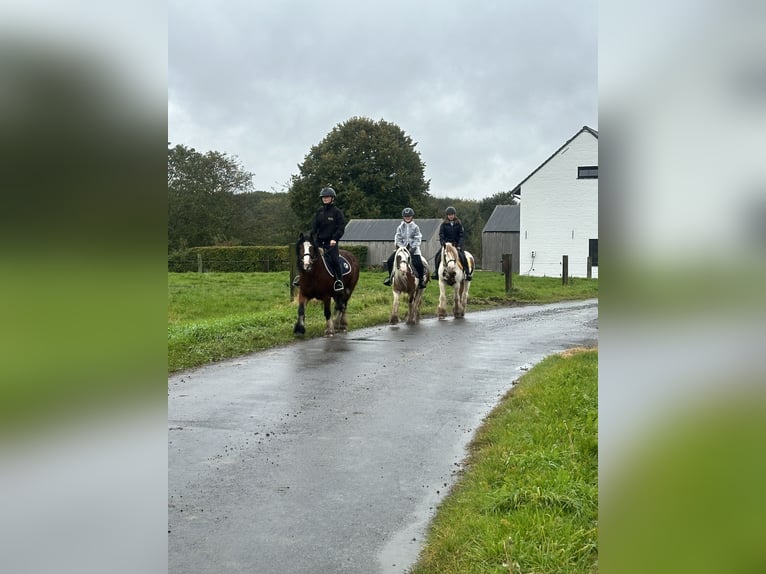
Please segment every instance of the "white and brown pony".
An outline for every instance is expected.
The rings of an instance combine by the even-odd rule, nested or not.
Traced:
[[[296,244],[296,253],[298,260],[300,279],[298,298],[298,318],[294,327],[294,335],[305,335],[305,309],[307,301],[314,299],[322,301],[326,323],[325,336],[333,336],[336,331],[347,331],[348,326],[346,316],[346,311],[348,302],[358,281],[360,269],[356,258],[348,251],[341,249],[339,251],[344,289],[336,293],[333,288],[335,278],[328,264],[325,260],[323,250],[317,246],[313,238],[304,236],[302,232]],[[331,313],[331,303],[334,299],[335,305],[335,317]]]
[[[470,285],[470,281],[466,281],[466,273],[461,264],[457,248],[450,243],[446,243],[442,249],[439,267],[439,300],[437,310],[437,317],[442,320],[447,314],[447,288],[454,289],[453,298],[453,318],[464,318]],[[468,251],[464,251],[465,257],[471,271],[474,269],[474,258]]]
[[[395,253],[393,267],[392,281],[391,285],[393,293],[393,303],[389,323],[394,326],[400,322],[399,313],[400,297],[406,296],[408,305],[406,319],[406,323],[410,325],[419,323],[420,317],[420,308],[422,304],[423,290],[418,288],[419,281],[412,263],[413,254],[405,247],[399,247]],[[424,269],[425,281],[427,282],[429,277],[428,268],[424,260]]]

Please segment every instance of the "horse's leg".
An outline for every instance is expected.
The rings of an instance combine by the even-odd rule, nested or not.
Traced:
[[[409,294],[408,301],[407,324],[411,325],[416,323],[415,318],[416,300],[418,296],[418,292],[422,290],[416,288],[411,292]]]
[[[334,327],[332,318],[331,307],[331,300],[330,296],[326,296],[323,300],[324,306],[324,314],[326,322],[326,326],[325,333],[326,336],[334,336]]]
[[[458,319],[461,315],[460,300],[460,288],[462,284],[463,279],[456,281],[454,286],[453,309],[453,317]]]
[[[446,296],[445,282],[440,275],[439,284],[439,300],[437,310],[437,315],[439,319],[445,318],[447,313],[446,308],[447,297]]]
[[[392,326],[398,324],[399,320],[399,300],[400,292],[396,290],[393,290],[393,299],[392,310],[390,315],[389,322]]]
[[[338,296],[335,301],[335,317],[334,326],[337,331],[346,332],[348,327],[346,317],[346,312],[347,302],[342,296]]]
[[[298,316],[294,328],[294,334],[296,335],[300,334],[301,335],[305,334],[305,308],[306,298],[299,294]]]

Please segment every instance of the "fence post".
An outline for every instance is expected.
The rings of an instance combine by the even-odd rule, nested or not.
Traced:
[[[197,253],[197,258],[198,272],[200,273],[204,272],[203,271],[202,254],[201,253]]]
[[[592,257],[588,255],[587,260],[587,279],[592,279]]]
[[[290,300],[293,301],[295,294],[295,286],[293,285],[293,281],[295,277],[295,273],[297,266],[297,258],[295,250],[293,249],[291,245],[288,245],[288,254],[289,276],[290,296]]]
[[[512,254],[503,254],[502,259],[502,266],[503,272],[505,276],[505,292],[509,294],[512,290]]]
[[[562,285],[566,285],[568,282],[568,255],[563,255],[562,258]]]

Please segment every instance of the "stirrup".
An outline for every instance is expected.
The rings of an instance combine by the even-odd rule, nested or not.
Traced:
[[[292,283],[293,286],[299,286],[300,282],[300,275],[296,275],[293,280]]]
[[[384,279],[383,284],[387,286],[391,286],[391,277],[389,276]]]
[[[334,284],[334,289],[337,293],[337,291],[342,291],[344,290],[344,286],[342,281],[337,279],[336,280]]]

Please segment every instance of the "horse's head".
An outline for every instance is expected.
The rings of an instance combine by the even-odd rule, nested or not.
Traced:
[[[310,271],[317,256],[317,249],[316,245],[311,237],[301,234],[296,244],[296,250],[299,268],[305,271]]]
[[[394,268],[403,272],[406,272],[411,262],[411,254],[409,250],[405,247],[398,247],[395,254],[394,264]]]
[[[458,269],[458,258],[459,258],[457,250],[455,246],[448,242],[443,246],[441,257],[442,257],[443,275],[444,280],[450,285],[454,284],[456,280],[456,276]]]

